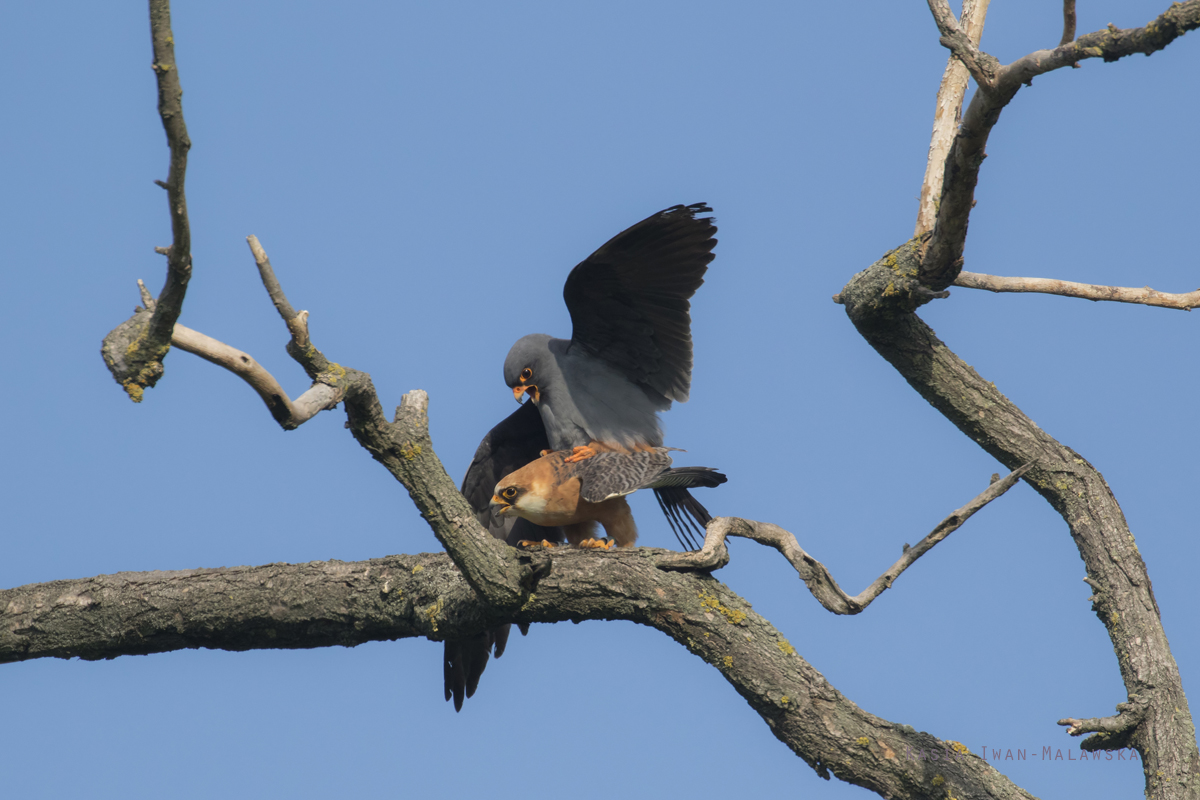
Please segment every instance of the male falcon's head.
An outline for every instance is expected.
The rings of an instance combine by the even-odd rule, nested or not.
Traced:
[[[516,402],[521,402],[522,396],[528,394],[535,404],[540,402],[542,393],[546,391],[546,383],[557,371],[557,365],[553,364],[553,357],[548,347],[550,336],[545,334],[531,334],[520,339],[514,344],[505,360],[504,369],[505,384],[512,389]]]

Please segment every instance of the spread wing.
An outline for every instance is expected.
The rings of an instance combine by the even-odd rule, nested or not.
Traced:
[[[492,429],[482,440],[464,479],[461,490],[480,523],[493,536],[513,545],[521,539],[563,541],[562,529],[538,526],[520,518],[498,518],[491,511],[490,502],[496,483],[504,476],[538,458],[542,449],[548,448],[546,432],[537,409],[532,403],[526,403]],[[503,624],[475,636],[445,641],[444,647],[444,688],[446,701],[453,698],[456,711],[461,710],[464,698],[473,696],[491,653],[498,658],[504,653],[511,625]]]
[[[693,356],[689,300],[702,283],[717,241],[713,236],[717,229],[711,217],[696,217],[712,210],[703,203],[687,206],[677,205],[655,214],[617,235],[572,270],[564,286],[564,298],[574,324],[572,341],[615,367],[636,383],[645,386],[669,400],[686,401],[689,395]]]

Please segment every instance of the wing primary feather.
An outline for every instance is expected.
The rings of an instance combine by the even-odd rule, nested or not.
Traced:
[[[689,531],[679,525],[673,508],[666,503],[663,496],[664,489],[654,489],[654,494],[668,522],[669,526],[683,549],[693,551],[698,549]]]
[[[624,373],[628,378],[669,401],[688,400],[693,362],[689,300],[702,283],[716,244],[714,219],[697,215],[712,212],[706,204],[674,205],[645,219],[616,235],[572,270],[564,287],[564,298],[573,322],[572,341]]]
[[[693,550],[699,549],[692,538],[691,532],[695,531],[701,542],[706,535],[706,527],[712,518],[706,508],[692,496],[685,486],[675,485],[655,486],[654,492],[672,528],[681,544]],[[725,476],[720,473],[709,471],[710,477],[716,483],[695,485],[718,485],[725,482]],[[703,468],[682,468],[686,469],[705,469]]]

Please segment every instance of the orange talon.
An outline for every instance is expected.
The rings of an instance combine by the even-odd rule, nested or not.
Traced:
[[[596,455],[596,450],[589,446],[575,446],[573,450],[572,454],[564,459],[564,463],[575,463],[586,459]]]
[[[540,457],[544,457],[551,454],[556,452],[550,449],[542,449],[539,454]]]
[[[544,539],[540,541],[526,540],[519,540],[517,544],[523,547],[541,547],[552,548],[556,546],[556,544]]]
[[[613,548],[616,544],[615,540],[609,539],[596,539],[595,538],[582,540],[578,545],[580,548],[609,550]]]

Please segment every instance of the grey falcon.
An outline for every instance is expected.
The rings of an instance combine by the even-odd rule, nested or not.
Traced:
[[[519,339],[505,361],[505,379],[519,402],[524,394],[531,399],[486,434],[463,481],[462,491],[478,520],[493,536],[515,546],[520,540],[562,542],[566,535],[560,526],[539,526],[514,514],[504,514],[490,502],[500,479],[537,460],[547,450],[570,450],[573,461],[603,451],[625,452],[660,447],[663,440],[656,413],[689,398],[692,359],[689,300],[701,283],[713,254],[715,225],[710,217],[696,217],[712,210],[704,204],[666,208],[617,235],[572,270],[563,291],[575,327],[571,341],[537,334]],[[497,659],[504,652],[511,626],[506,623],[469,639],[446,640],[444,656],[445,695],[460,711],[464,697],[473,696],[492,650]],[[686,549],[698,549],[689,526],[702,536],[711,515],[687,490],[695,486],[714,486],[725,477],[667,480],[651,487],[673,532]]]
[[[574,327],[569,341],[538,333],[525,336],[513,345],[504,363],[504,379],[518,400],[527,395],[539,408],[552,450],[570,450],[577,459],[602,450],[626,451],[664,444],[657,413],[689,398],[693,357],[689,300],[702,283],[716,244],[714,219],[697,215],[712,212],[704,203],[687,206],[677,205],[656,213],[615,236],[571,271],[562,292]]]

